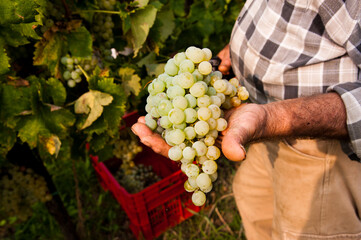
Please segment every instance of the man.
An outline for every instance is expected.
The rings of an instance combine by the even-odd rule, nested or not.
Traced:
[[[234,26],[229,47],[218,53],[222,61],[220,70],[227,72],[231,66],[236,76],[249,92],[253,103],[243,105],[226,113],[228,126],[221,137],[223,154],[230,160],[238,161],[244,159],[234,178],[233,190],[246,232],[248,240],[279,239],[361,239],[361,106],[361,21],[361,2],[356,0],[251,0],[246,2]],[[165,156],[169,148],[160,137],[145,128],[142,119],[132,127],[144,143]],[[247,151],[247,158],[243,145],[251,143]]]

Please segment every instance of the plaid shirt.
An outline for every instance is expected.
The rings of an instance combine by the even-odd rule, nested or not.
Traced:
[[[241,82],[249,91],[251,100],[261,104],[274,101],[334,91],[340,95],[346,107],[347,115],[347,125],[351,142],[343,144],[344,150],[353,159],[361,158],[361,20],[361,0],[248,0],[241,12],[234,26],[230,42],[230,49],[233,71]]]

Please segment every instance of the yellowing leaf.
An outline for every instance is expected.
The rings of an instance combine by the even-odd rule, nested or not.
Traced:
[[[141,89],[140,78],[137,74],[134,74],[135,70],[131,68],[120,68],[118,72],[121,78],[122,82],[122,86],[124,89],[125,94],[128,96],[132,93],[136,96],[140,93]]]
[[[75,113],[80,114],[84,113],[85,114],[89,114],[84,124],[81,128],[82,129],[88,127],[96,120],[100,117],[103,111],[103,106],[107,106],[108,105],[113,101],[113,97],[109,94],[94,90],[90,90],[90,91],[84,94],[76,100],[74,108],[75,109]]]
[[[42,140],[44,143],[46,150],[52,155],[56,154],[55,155],[55,157],[57,157],[61,146],[61,142],[59,138],[55,135],[53,135],[49,138],[42,139]]]

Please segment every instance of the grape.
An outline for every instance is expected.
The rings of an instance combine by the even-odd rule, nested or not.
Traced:
[[[212,51],[208,48],[203,48],[202,50],[204,54],[204,60],[207,61],[211,60],[212,56]]]
[[[219,131],[224,131],[227,127],[227,122],[224,117],[224,109],[236,107],[248,98],[248,91],[240,85],[238,80],[234,78],[229,81],[225,79],[220,71],[212,71],[212,66],[209,61],[212,57],[212,52],[207,48],[202,49],[192,46],[187,48],[185,52],[179,52],[165,64],[164,73],[161,74],[149,84],[147,102],[144,108],[147,112],[146,123],[152,130],[160,134],[171,147],[168,153],[170,159],[181,163],[180,169],[188,176],[188,180],[183,183],[186,191],[193,192],[194,203],[200,206],[204,204],[206,199],[205,194],[212,190],[212,184],[217,178],[217,165],[216,161],[221,155],[221,150],[215,144]]]
[[[172,86],[168,88],[166,94],[167,92],[167,96],[171,99],[175,98],[177,96],[184,96],[185,94],[185,90],[181,87],[177,85],[173,86]]]
[[[68,86],[71,88],[75,87],[76,83],[73,79],[69,79],[67,82]]]
[[[186,109],[188,105],[188,101],[187,100],[184,96],[176,96],[172,101],[174,107],[184,110]]]
[[[180,160],[182,157],[182,150],[179,146],[175,146],[171,148],[170,148],[168,152],[168,155],[171,160],[176,161]]]
[[[185,97],[186,98],[188,102],[188,106],[191,108],[192,108],[196,107],[197,103],[197,99],[192,95],[190,94],[186,94]]]
[[[212,67],[211,63],[208,62],[208,61],[204,61],[200,63],[198,67],[199,72],[204,75],[207,75],[211,73],[212,71]]]
[[[192,147],[190,147],[188,146],[184,148],[183,153],[183,158],[190,160],[193,160],[195,158],[196,154],[195,148],[194,150]]]
[[[192,195],[192,201],[195,206],[201,206],[205,204],[206,198],[206,194],[201,191],[195,191]]]
[[[209,131],[209,126],[207,122],[203,120],[200,120],[196,122],[194,128],[196,133],[200,135],[206,135]]]
[[[206,95],[204,95],[198,98],[197,99],[197,106],[200,107],[207,107],[211,104],[211,100],[210,96]]]
[[[206,93],[207,89],[204,85],[204,84],[201,83],[204,81],[200,81],[195,83],[194,83],[192,87],[191,87],[189,91],[190,91],[191,95],[193,95],[195,97],[200,97],[204,95]]]
[[[174,108],[168,113],[168,117],[170,121],[174,124],[180,124],[185,121],[185,116],[186,118],[184,111],[178,108]]]
[[[188,47],[185,53],[187,58],[191,60],[191,61],[195,63],[199,63],[203,61],[205,58],[205,54],[201,49],[194,47]]]
[[[215,121],[217,121],[217,131],[224,131],[227,127],[227,121],[223,118],[219,118]]]
[[[147,118],[149,119],[145,119],[145,122],[148,127],[153,130],[157,128],[157,122],[153,119]]]
[[[187,164],[185,168],[185,174],[189,177],[197,177],[199,174],[199,167],[196,165],[192,163],[188,164]]]
[[[177,53],[174,57],[174,62],[178,67],[182,61],[185,60],[186,60],[186,56],[184,52],[179,52],[181,53]]]
[[[184,110],[185,116],[185,122],[188,123],[193,123],[197,120],[198,116],[197,111],[195,109],[191,108],[188,108]]]
[[[196,137],[196,133],[193,127],[189,126],[191,127],[187,127],[184,129],[185,137],[187,140],[191,140],[195,138]]]
[[[221,79],[222,80],[216,80],[213,86],[217,92],[218,93],[222,93],[226,91],[228,86],[227,82],[225,80]]]
[[[189,181],[187,179],[184,183],[184,189],[188,192],[194,192],[197,188],[190,185]]]
[[[218,147],[214,146],[209,146],[207,150],[207,151],[206,155],[208,159],[213,160],[217,160],[220,156],[220,151]]]
[[[193,73],[194,69],[195,69],[195,65],[194,64],[191,60],[187,59],[186,59],[182,61],[179,66],[179,71],[182,72],[186,72]]]
[[[211,179],[207,173],[201,173],[197,176],[196,180],[197,186],[201,188],[205,188],[209,187],[212,183]]]
[[[166,64],[164,68],[166,74],[170,75],[168,76],[173,76],[177,75],[177,74],[179,70],[178,66],[175,63],[174,59],[169,59]]]
[[[169,140],[175,144],[181,144],[185,139],[185,134],[182,130],[178,129],[174,129],[169,132]]]
[[[217,170],[217,163],[213,160],[208,160],[204,162],[203,161],[202,168],[203,172],[207,173],[208,174],[212,174],[216,172]]]
[[[200,141],[195,141],[197,142],[194,142],[192,146],[196,151],[196,156],[201,156],[205,155],[207,151],[207,147],[204,142]]]
[[[182,88],[187,89],[191,87],[194,83],[194,79],[193,75],[189,72],[184,72],[180,74],[179,73],[178,86],[179,84]]]
[[[160,115],[161,116],[168,116],[169,112],[173,109],[173,105],[171,101],[167,100],[161,100],[157,107],[158,112]]]

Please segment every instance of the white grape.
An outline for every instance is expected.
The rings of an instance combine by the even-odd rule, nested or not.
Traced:
[[[180,124],[184,122],[185,120],[185,115],[184,111],[178,108],[173,108],[173,109],[169,111],[168,116],[169,120],[174,124]]]
[[[188,164],[185,168],[185,174],[189,177],[197,177],[199,174],[199,167],[196,165],[192,163]]]
[[[194,142],[192,146],[196,151],[196,156],[201,156],[205,155],[207,151],[207,147],[204,142],[200,141],[195,141],[197,142]]]
[[[207,121],[208,119],[212,117],[212,113],[211,109],[210,109],[206,107],[200,107],[197,112],[198,118],[200,120]],[[209,131],[209,127],[208,125],[208,129]]]
[[[199,63],[198,68],[199,72],[204,75],[207,75],[211,73],[212,71],[212,66],[210,62],[206,61],[203,61]]]
[[[217,160],[220,156],[221,153],[219,148],[213,145],[207,148],[207,152],[206,155],[208,159],[213,160]]]
[[[207,173],[201,173],[197,176],[196,180],[197,186],[201,188],[205,188],[209,187],[212,183],[211,179]]]
[[[217,121],[217,131],[224,131],[227,127],[227,121],[223,118],[219,118],[215,121]]]
[[[186,50],[185,55],[186,53],[187,58],[191,60],[191,61],[195,63],[199,63],[203,61],[205,58],[205,53],[200,49],[196,47],[188,47]]]
[[[192,160],[195,158],[196,154],[195,148],[194,150],[193,148],[188,146],[189,147],[185,147],[183,151],[183,158],[187,159]]]
[[[187,99],[183,96],[175,96],[177,97],[173,98],[172,103],[174,107],[184,110],[187,108],[188,104],[188,103]]]
[[[189,89],[194,83],[194,78],[192,74],[193,73],[188,72],[184,72],[178,75],[179,76],[178,81],[178,85],[185,89]]]
[[[209,126],[207,122],[202,120],[200,120],[196,122],[194,126],[194,129],[197,134],[202,135],[202,136],[207,134],[209,131]]]
[[[186,127],[184,130],[185,135],[185,139],[190,140],[194,139],[196,137],[196,133],[193,127],[189,126],[190,127]]]
[[[179,161],[182,157],[182,149],[178,146],[174,146],[170,148],[168,152],[168,156],[171,160],[175,161]]]
[[[209,160],[205,161],[202,165],[202,168],[203,172],[204,172],[208,174],[212,174],[217,171],[217,163],[213,160]]]
[[[194,83],[192,87],[191,87],[189,91],[190,91],[190,95],[191,94],[195,97],[200,97],[204,95],[206,93],[207,89],[202,82],[204,81],[200,81],[195,83]]]
[[[193,191],[192,197],[192,201],[195,206],[200,206],[204,205],[206,201],[206,197],[205,193],[204,193],[201,191],[195,191],[194,193]]]
[[[195,109],[191,108],[188,108],[184,110],[185,116],[185,122],[188,123],[193,123],[197,120],[198,116],[197,111]]]
[[[212,51],[208,48],[202,48],[202,50],[204,53],[204,59],[205,61],[209,61],[212,57]]]
[[[187,179],[184,183],[184,189],[188,192],[194,192],[197,188],[190,185],[190,184]]]
[[[165,73],[169,75],[169,76],[173,76],[177,75],[177,74],[179,70],[178,66],[175,64],[174,59],[169,59],[166,64],[164,68]]]
[[[211,103],[211,97],[207,95],[204,95],[198,98],[197,99],[197,106],[200,107],[208,107]]]
[[[218,93],[224,93],[227,89],[228,86],[227,81],[226,81],[222,79],[218,80],[215,81],[213,86],[217,92]]]

